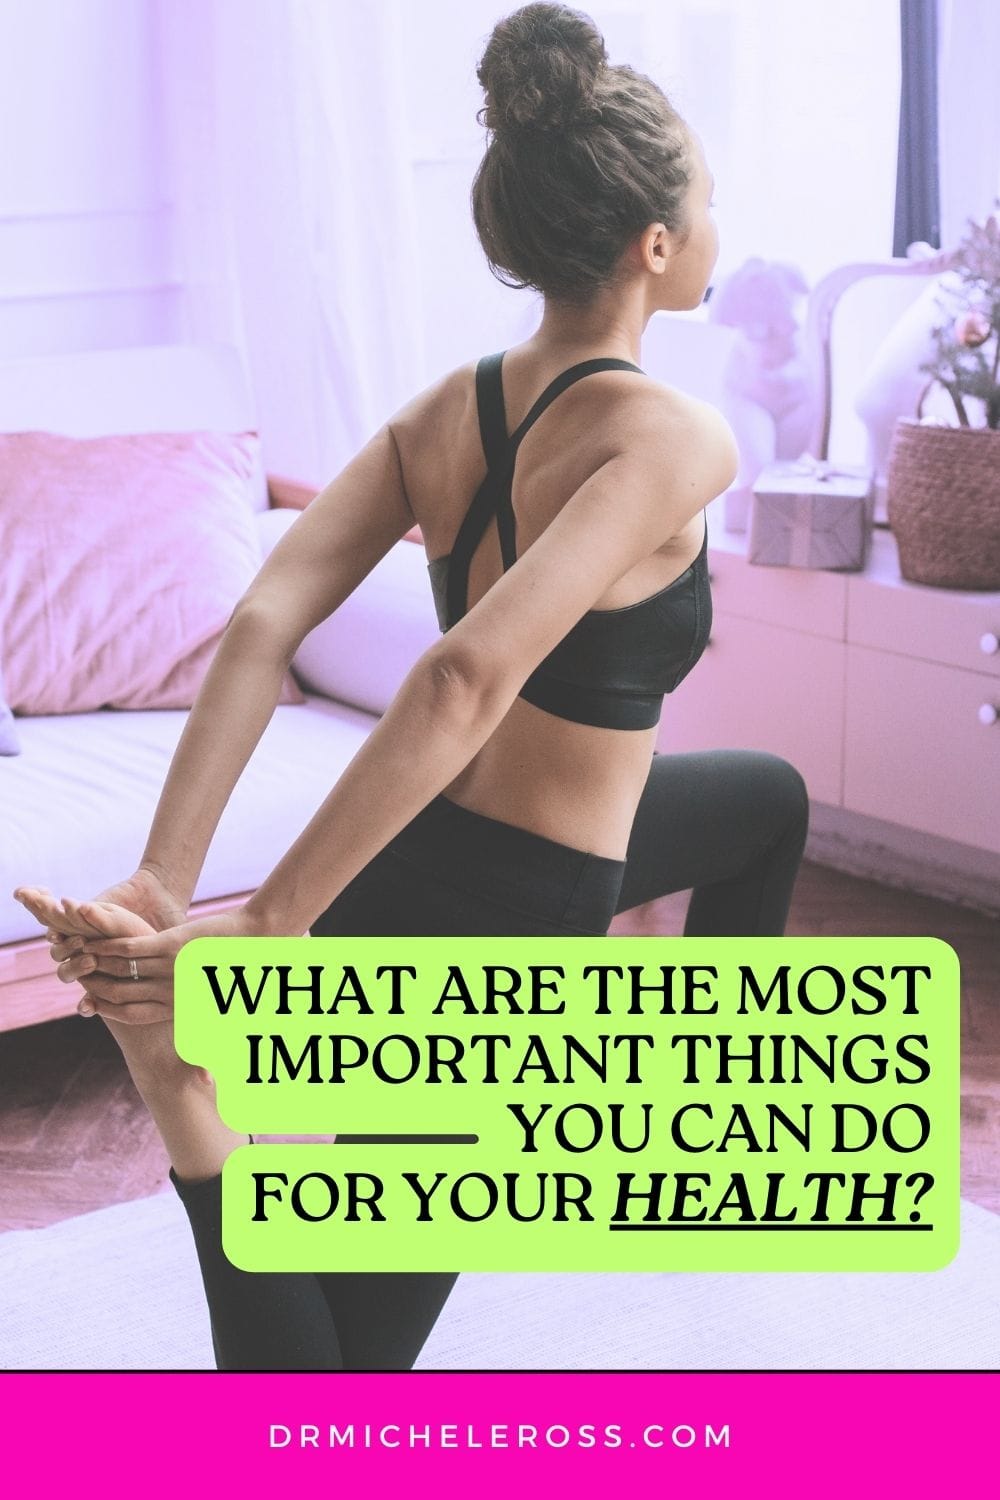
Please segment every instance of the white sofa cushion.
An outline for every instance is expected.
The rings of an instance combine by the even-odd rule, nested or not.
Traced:
[[[0,756],[16,755],[20,753],[20,743],[13,714],[6,700],[4,682],[2,660],[0,660]]]
[[[180,710],[119,711],[106,709],[87,714],[22,717],[17,720],[23,753],[4,761],[0,783],[0,943],[41,936],[41,927],[11,894],[19,883],[46,886],[56,895],[87,899],[134,870],[140,857],[171,758],[188,713]],[[278,706],[224,812],[193,897],[203,901],[257,888],[317,810],[375,722],[373,716],[313,696],[303,705]]]
[[[374,714],[383,713],[417,659],[440,637],[423,546],[402,539],[391,549],[346,601],[303,640],[292,661],[294,673],[305,690],[319,693]],[[256,517],[265,558],[302,512],[277,508]]]

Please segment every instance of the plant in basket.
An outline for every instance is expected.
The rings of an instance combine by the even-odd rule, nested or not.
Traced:
[[[943,286],[937,301],[944,317],[932,331],[934,355],[917,368],[931,376],[921,395],[916,417],[897,420],[888,467],[888,516],[898,544],[901,574],[910,580],[945,587],[976,589],[1000,589],[1000,212],[994,210],[981,225],[969,219],[967,232],[956,248],[951,286]],[[922,417],[924,399],[936,385],[948,393],[956,423]]]
[[[960,284],[937,299],[948,319],[932,331],[937,356],[917,368],[929,374],[950,394],[961,427],[971,427],[964,397],[981,400],[987,428],[1000,429],[1000,217],[995,211],[981,226],[970,220],[968,232],[958,247],[958,258],[954,267]]]

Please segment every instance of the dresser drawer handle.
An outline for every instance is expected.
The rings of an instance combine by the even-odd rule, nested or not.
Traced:
[[[1000,648],[1000,638],[995,632],[986,632],[980,638],[979,645],[982,652],[988,655],[996,654]]]
[[[981,724],[985,726],[989,726],[995,724],[1000,718],[1000,709],[995,705],[991,703],[983,703],[978,710],[978,719]]]

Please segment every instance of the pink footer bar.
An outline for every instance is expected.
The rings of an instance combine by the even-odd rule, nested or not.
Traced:
[[[1000,1384],[992,1374],[717,1374],[713,1373],[171,1374],[5,1374],[0,1382],[4,1490],[12,1496],[89,1492],[106,1497],[220,1495],[272,1497],[288,1485],[292,1494],[401,1494],[399,1484],[472,1484],[474,1498],[548,1495],[554,1483],[583,1485],[588,1495],[615,1484],[641,1486],[643,1493],[731,1497],[740,1481],[770,1497],[940,1497],[965,1480],[991,1484],[999,1471],[994,1438]]]

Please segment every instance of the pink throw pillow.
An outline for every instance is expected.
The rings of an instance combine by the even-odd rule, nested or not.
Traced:
[[[259,441],[254,433],[228,434],[205,431],[104,436],[85,440],[40,431],[0,435],[0,657],[3,661],[7,703],[23,715],[79,713],[106,707],[123,709],[188,708],[193,703],[232,611],[262,564],[248,491]],[[305,702],[299,687],[287,676],[280,702]]]

